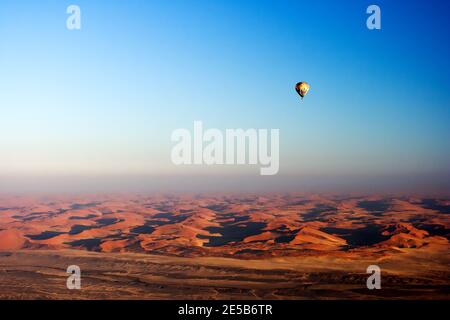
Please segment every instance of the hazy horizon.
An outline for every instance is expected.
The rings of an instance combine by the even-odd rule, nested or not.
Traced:
[[[245,174],[247,175],[189,175],[177,176],[155,175],[133,175],[67,176],[0,176],[0,194],[34,194],[57,193],[173,193],[236,193],[293,192],[310,192],[343,194],[347,193],[368,194],[385,194],[435,196],[450,197],[450,175],[388,175],[381,176],[373,175],[351,175],[329,176],[307,175],[290,175],[262,176]]]

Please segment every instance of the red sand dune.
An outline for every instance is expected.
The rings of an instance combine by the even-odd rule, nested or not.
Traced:
[[[33,249],[53,249],[72,248],[103,252],[137,252],[193,256],[241,256],[245,258],[264,258],[268,256],[293,256],[305,254],[354,254],[358,252],[370,253],[383,248],[395,248],[448,247],[450,221],[448,212],[450,207],[448,199],[424,199],[413,197],[350,196],[307,194],[221,195],[217,194],[192,197],[188,195],[172,196],[118,195],[100,195],[37,197],[0,197],[0,250]]]
[[[96,195],[28,197],[22,196],[0,197],[0,260],[2,279],[0,283],[0,298],[90,298],[99,299],[158,298],[255,299],[342,299],[405,298],[448,299],[450,238],[450,200],[416,197],[396,197],[320,194],[273,194],[257,194],[171,195]],[[88,273],[83,290],[75,293],[65,287],[67,263],[81,264]],[[366,289],[366,267],[371,264],[379,264],[383,271],[383,289],[379,293]]]

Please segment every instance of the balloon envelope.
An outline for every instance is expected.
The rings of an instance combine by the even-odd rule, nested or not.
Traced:
[[[295,89],[299,95],[303,98],[306,95],[310,88],[310,85],[306,82],[298,82],[295,87]]]

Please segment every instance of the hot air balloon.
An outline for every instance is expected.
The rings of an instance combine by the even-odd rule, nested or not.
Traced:
[[[306,95],[310,88],[310,85],[306,82],[298,82],[295,87],[295,89],[301,97],[303,101],[303,97]]]

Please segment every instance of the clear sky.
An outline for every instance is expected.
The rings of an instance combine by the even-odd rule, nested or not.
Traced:
[[[444,176],[450,172],[450,18],[450,3],[446,1],[304,1],[293,0],[269,1],[216,0],[104,1],[45,1],[1,0],[0,8],[0,175],[10,177],[31,175],[166,175],[173,176],[198,173],[203,175],[258,174],[259,166],[232,167],[175,167],[170,160],[171,132],[178,128],[192,129],[194,120],[201,120],[206,128],[280,128],[280,175],[296,176],[309,175],[412,175]],[[382,29],[371,31],[366,28],[366,7],[377,3],[381,9]],[[81,30],[71,31],[66,28],[66,9],[71,3],[81,7]],[[302,103],[293,88],[297,81],[308,81],[312,86]]]

